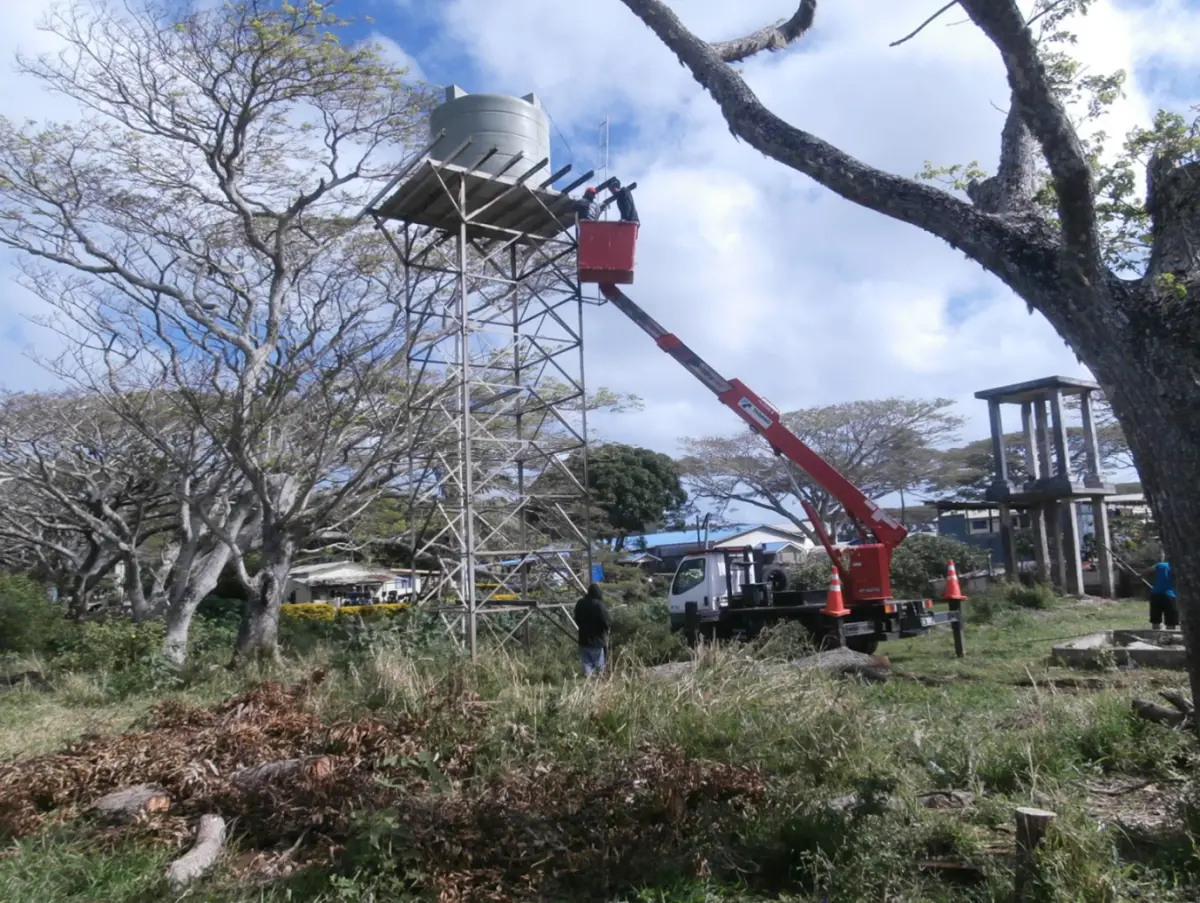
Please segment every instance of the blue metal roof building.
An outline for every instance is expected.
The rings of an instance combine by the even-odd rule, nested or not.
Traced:
[[[626,537],[624,545],[625,549],[639,550],[644,540],[646,550],[668,546],[692,544],[697,545],[703,544],[704,534],[701,530],[699,536],[695,529],[690,530],[667,532]],[[708,530],[707,537],[710,542],[717,542],[745,531],[745,527]]]

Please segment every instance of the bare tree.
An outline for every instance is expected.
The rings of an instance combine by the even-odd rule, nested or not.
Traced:
[[[409,84],[369,46],[341,44],[336,37],[346,23],[319,4],[280,5],[258,0],[206,9],[152,3],[122,10],[78,6],[52,14],[47,26],[66,46],[58,56],[20,60],[23,72],[80,102],[89,112],[79,124],[20,127],[0,122],[0,242],[23,252],[25,278],[33,291],[58,310],[58,327],[78,342],[76,358],[62,372],[117,397],[169,387],[185,415],[232,464],[248,495],[219,493],[200,505],[186,492],[187,516],[226,544],[252,591],[237,645],[237,658],[275,654],[279,608],[293,555],[304,542],[352,512],[385,483],[410,436],[407,403],[415,389],[398,381],[410,335],[397,304],[399,273],[383,237],[353,219],[420,134],[430,94]],[[239,561],[246,525],[256,523],[262,567],[250,575]]]
[[[781,418],[790,429],[873,500],[912,487],[918,482],[923,462],[931,460],[936,447],[954,437],[963,420],[949,412],[953,402],[947,399],[915,400],[896,398],[838,404],[785,413]],[[812,540],[818,539],[807,519],[795,511],[798,502],[807,501],[835,536],[847,520],[840,503],[786,460],[776,455],[749,429],[734,436],[680,440],[685,454],[680,467],[694,497],[712,502],[722,509],[731,503],[749,505],[789,519]]]
[[[710,43],[693,34],[662,0],[621,0],[674,54],[718,104],[733,134],[772,159],[812,178],[849,201],[929,232],[978,263],[1044,316],[1099,381],[1128,440],[1149,500],[1178,571],[1193,693],[1200,697],[1200,552],[1193,539],[1200,518],[1200,458],[1196,453],[1200,424],[1200,383],[1190,375],[1200,370],[1200,211],[1194,183],[1200,171],[1200,128],[1176,114],[1160,113],[1152,127],[1128,137],[1122,162],[1102,165],[1068,113],[1067,102],[1085,96],[1090,116],[1120,92],[1120,75],[1084,80],[1064,60],[1061,47],[1071,39],[1063,23],[1070,14],[1087,9],[1085,0],[1039,0],[1028,20],[1015,0],[958,0],[957,5],[995,46],[1008,75],[1012,99],[1000,138],[999,170],[990,179],[969,179],[957,193],[875,169],[776,115],[761,102],[731,63],[763,50],[779,50],[804,35],[813,23],[817,0],[803,0],[785,27],[764,29],[740,41]],[[1137,165],[1146,162],[1146,198],[1137,197]]]
[[[119,567],[124,571],[123,588],[135,619],[147,618],[153,607],[143,591],[142,545],[171,529],[170,500],[164,481],[165,466],[151,444],[94,397],[75,392],[52,395],[6,394],[0,397],[0,479],[4,480],[5,498],[0,510],[0,535],[8,539],[10,553],[36,564],[43,575],[66,587],[71,611],[78,617],[86,613],[97,584]],[[160,588],[173,563],[170,552],[160,557],[154,585]]]
[[[6,395],[0,401],[0,476],[5,503],[0,508],[0,532],[9,566],[24,566],[64,587],[74,615],[85,615],[102,580],[119,579],[119,591],[136,621],[158,615],[165,620],[164,656],[175,664],[184,664],[191,620],[201,601],[212,592],[233,551],[250,545],[246,527],[254,527],[255,500],[233,462],[196,423],[179,416],[177,399],[157,393],[115,395],[79,390],[55,394]]]

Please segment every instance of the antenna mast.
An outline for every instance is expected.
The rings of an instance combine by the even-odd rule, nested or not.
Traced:
[[[596,168],[597,178],[597,184],[601,184],[608,179],[610,136],[610,119],[607,114],[598,127],[598,148]],[[601,214],[604,219],[608,219],[608,208]]]

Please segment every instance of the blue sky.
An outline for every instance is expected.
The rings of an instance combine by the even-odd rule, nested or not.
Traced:
[[[967,421],[963,441],[986,436],[986,408],[972,396],[978,389],[1050,375],[1088,375],[1045,322],[983,271],[931,237],[854,207],[733,140],[710,99],[619,0],[341,0],[342,14],[374,17],[359,33],[381,39],[395,57],[412,60],[414,76],[476,92],[537,93],[555,121],[554,167],[572,161],[578,173],[595,165],[597,125],[612,116],[612,173],[637,182],[643,226],[637,286],[629,293],[727,376],[738,377],[783,408],[898,395],[954,398]],[[753,89],[782,116],[874,164],[909,176],[926,161],[994,163],[1008,90],[997,53],[969,23],[949,14],[904,46],[888,48],[940,4],[843,0],[821,6],[814,33],[793,51],[754,60],[743,70]],[[1094,71],[1124,68],[1131,74],[1129,91],[1104,128],[1119,136],[1163,105],[1185,110],[1197,95],[1200,1],[1154,0],[1134,3],[1099,2],[1080,24],[1079,56]],[[588,311],[588,383],[643,396],[644,411],[593,420],[603,437],[675,453],[679,437],[732,431],[738,424],[704,389],[612,310]],[[39,341],[36,328],[22,325],[37,303],[11,285],[11,261],[1,255],[0,384],[25,389],[46,382],[19,356],[23,342]],[[790,13],[791,0],[678,0],[675,6],[690,28],[713,39],[739,34]],[[0,0],[7,27],[0,39],[0,55],[46,47],[32,26],[49,3],[42,0]],[[7,70],[0,70],[0,113],[13,117],[56,115],[62,108],[20,85]]]

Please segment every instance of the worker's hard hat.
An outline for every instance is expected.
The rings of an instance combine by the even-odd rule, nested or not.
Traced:
[[[597,188],[589,186],[584,193],[586,195],[593,195],[597,193]]]

